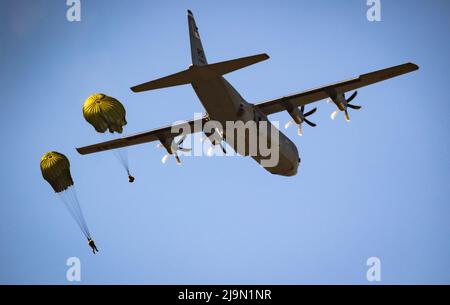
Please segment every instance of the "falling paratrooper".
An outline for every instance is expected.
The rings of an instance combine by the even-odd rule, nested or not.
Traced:
[[[43,177],[51,186],[58,195],[88,241],[89,246],[93,249],[93,252],[98,251],[92,238],[89,230],[76,193],[73,180],[70,173],[70,163],[66,156],[60,153],[52,151],[43,155],[40,162],[40,167]]]
[[[97,132],[104,134],[108,129],[110,133],[118,132],[120,135],[123,131],[123,126],[127,125],[126,116],[126,111],[123,105],[116,99],[101,93],[96,93],[87,98],[83,106],[83,115],[86,121],[94,127]],[[128,182],[133,183],[135,179],[130,173],[127,153],[125,149],[119,149],[113,151],[116,157],[125,169],[128,175]]]

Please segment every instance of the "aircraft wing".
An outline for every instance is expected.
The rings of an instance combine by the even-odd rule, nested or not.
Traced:
[[[205,117],[193,120],[181,122],[160,128],[113,140],[92,145],[79,148],[76,148],[79,153],[83,155],[130,146],[141,144],[154,141],[162,141],[165,139],[172,139],[179,136],[183,131],[185,135],[187,129],[188,133],[193,133],[201,131],[203,126],[207,119]],[[196,130],[198,126],[201,130]],[[183,127],[183,130],[179,129]]]
[[[268,115],[286,110],[285,102],[289,102],[294,106],[300,107],[317,101],[335,96],[350,91],[392,78],[418,70],[418,66],[412,63],[407,63],[402,65],[396,66],[362,75],[356,78],[303,92],[286,96],[271,100],[255,105],[255,107],[259,108],[264,114]]]

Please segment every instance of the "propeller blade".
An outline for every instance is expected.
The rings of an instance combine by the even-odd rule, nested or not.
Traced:
[[[222,131],[218,128],[215,128],[215,132],[221,137],[219,138],[223,138],[223,132],[220,132]]]
[[[350,122],[350,117],[347,110],[344,111],[345,115],[345,118],[347,122]]]
[[[292,121],[288,121],[285,125],[285,129],[287,129],[295,122],[291,120]]]
[[[188,135],[183,135],[181,139],[177,141],[179,142],[175,143],[179,146],[180,145],[183,143],[187,136]]]
[[[304,119],[304,120],[308,125],[312,127],[316,127],[318,125],[314,123],[305,118]]]
[[[219,144],[224,154],[226,154],[227,153],[225,148],[222,144],[221,142],[220,144]]]
[[[362,107],[358,105],[347,104],[348,107],[355,110],[360,110]]]
[[[349,103],[358,95],[358,91],[356,91],[349,97],[351,98],[347,99],[347,103]]]
[[[317,108],[315,108],[313,109],[305,114],[304,113],[304,117],[307,117],[313,114],[317,111]]]
[[[303,135],[302,131],[302,127],[300,123],[298,126],[298,135],[301,136]]]
[[[179,148],[179,151],[186,152],[190,152],[193,150],[190,148]]]
[[[214,147],[213,146],[209,147],[209,148],[207,152],[207,154],[210,158],[212,156],[214,149]]]
[[[331,115],[331,119],[334,120],[335,120],[336,117],[339,112],[339,110],[334,111]]]
[[[306,106],[301,106],[300,110],[302,114],[303,112],[304,114],[305,107]]]
[[[181,160],[177,154],[175,152],[175,157],[177,165],[181,165],[182,161],[181,163]]]
[[[162,148],[164,146],[160,143],[159,143],[155,146],[158,148]]]
[[[161,160],[161,161],[164,165],[168,159],[170,155],[168,154],[166,154],[166,156],[165,154]]]

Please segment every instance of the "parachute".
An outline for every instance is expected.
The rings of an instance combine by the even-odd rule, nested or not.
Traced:
[[[123,126],[127,125],[126,116],[126,112],[124,106],[116,99],[101,93],[96,93],[87,98],[83,106],[83,115],[86,121],[94,127],[97,132],[104,134],[108,129],[110,133],[118,132],[120,135],[123,131]],[[134,178],[130,173],[127,152],[125,149],[118,149],[113,151],[116,157],[125,169],[128,175],[128,179],[130,183],[134,182]]]
[[[77,196],[73,180],[70,173],[70,163],[66,156],[60,153],[52,151],[53,152],[46,152],[41,159],[40,166],[43,178],[48,182],[63,202],[66,208],[69,212],[80,228],[82,232],[88,240],[92,239],[85,219],[79,202]]]
[[[41,162],[40,164],[43,177],[52,187],[56,193],[59,193],[66,190],[71,186],[73,186],[73,180],[70,174],[70,164],[68,159],[63,155],[59,153],[55,152],[48,152],[41,158]]]
[[[94,94],[87,98],[83,106],[83,114],[86,121],[92,125],[98,133],[104,133],[109,129],[110,133],[116,132],[122,134],[123,128],[127,123],[125,116],[126,116],[126,111],[122,104],[116,99],[103,94],[99,93],[98,94]]]

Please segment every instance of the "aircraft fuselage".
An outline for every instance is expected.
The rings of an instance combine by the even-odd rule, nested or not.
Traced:
[[[216,76],[206,75],[201,79],[191,84],[206,111],[210,119],[220,122],[222,126],[226,126],[227,122],[232,122],[241,121],[245,123],[252,120],[258,123],[266,120],[268,128],[258,128],[257,132],[253,134],[251,132],[245,138],[246,147],[248,147],[250,138],[255,137],[259,138],[263,137],[267,142],[278,146],[277,150],[279,153],[278,161],[275,166],[263,166],[265,169],[273,174],[284,176],[292,176],[296,175],[300,161],[299,154],[296,145],[275,126],[268,119],[264,114],[259,112],[252,104],[245,101],[233,86],[222,76]],[[225,142],[242,155],[249,155],[248,150],[239,152],[236,142],[230,142],[225,134]],[[268,157],[261,155],[259,148],[257,154],[251,154],[250,156],[259,163]],[[278,142],[273,137],[274,132],[278,133]]]

